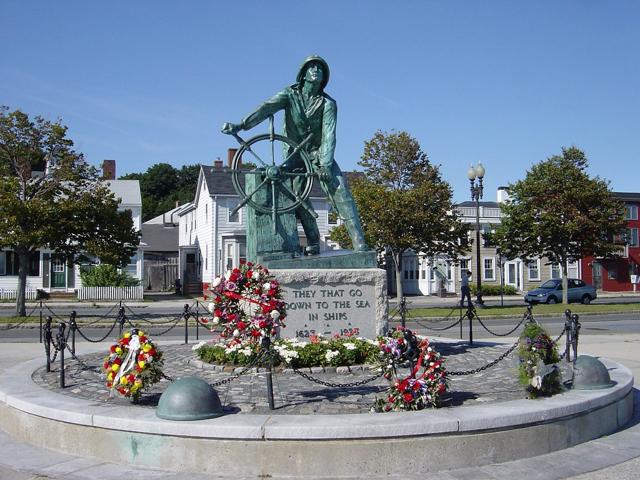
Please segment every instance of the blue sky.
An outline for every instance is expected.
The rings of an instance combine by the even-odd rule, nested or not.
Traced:
[[[223,158],[235,142],[218,131],[224,121],[237,121],[276,91],[293,82],[300,63],[311,52],[324,56],[332,69],[327,92],[337,100],[339,109],[337,159],[343,170],[356,169],[365,142],[377,130],[405,130],[415,137],[454,189],[455,201],[468,200],[468,164],[482,161],[486,168],[485,200],[495,200],[495,188],[523,178],[529,167],[572,144],[584,149],[590,161],[590,173],[609,180],[614,190],[640,192],[640,1],[412,1],[396,2],[341,0],[316,2],[296,1],[112,1],[108,2],[4,0],[0,3],[0,103],[52,119],[61,118],[77,148],[95,166],[105,158],[116,159],[118,174],[143,171],[155,163],[166,162],[178,167]],[[267,128],[255,127],[256,135]]]

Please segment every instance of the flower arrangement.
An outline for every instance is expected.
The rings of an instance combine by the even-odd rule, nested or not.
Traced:
[[[276,339],[272,344],[275,352],[274,365],[280,365],[293,368],[301,368],[317,366],[345,366],[369,363],[375,363],[379,351],[378,342],[359,337],[335,335],[330,338],[312,335],[308,341],[300,341],[293,339]],[[246,339],[235,342],[224,342],[212,343],[202,342],[192,347],[199,358],[205,362],[218,364],[249,365],[254,363],[260,353],[260,344],[250,339]]]
[[[209,310],[212,315],[211,324],[223,326],[221,337],[227,340],[227,344],[241,344],[243,340],[250,339],[256,341],[261,337],[272,336],[276,334],[279,327],[284,327],[284,322],[286,315],[286,310],[279,283],[269,272],[266,267],[248,262],[228,271],[222,276],[217,277],[211,284],[209,293],[213,300],[209,305]]]
[[[125,333],[117,342],[110,347],[109,353],[103,364],[103,370],[106,376],[106,385],[111,391],[115,391],[126,397],[130,397],[137,403],[143,390],[156,383],[161,379],[163,362],[162,353],[142,331],[135,328]]]
[[[447,376],[442,357],[430,344],[428,339],[414,334],[408,329],[399,327],[387,337],[378,337],[380,359],[385,376],[390,382],[390,386],[386,393],[386,398],[377,398],[371,411],[382,412],[412,410],[419,410],[430,406],[437,407],[440,403],[440,395],[447,391]],[[397,366],[409,363],[409,375],[403,378],[397,378]]]
[[[518,353],[519,357],[519,381],[525,388],[530,398],[535,398],[539,396],[549,396],[562,390],[560,370],[553,365],[561,360],[554,342],[543,327],[535,323],[529,323],[525,328],[519,339]]]

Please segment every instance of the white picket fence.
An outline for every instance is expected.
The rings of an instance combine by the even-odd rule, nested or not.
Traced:
[[[17,289],[4,289],[0,288],[0,300],[15,300],[17,297]],[[31,289],[27,289],[25,294],[26,300],[35,300],[37,295],[37,290]]]
[[[134,287],[82,287],[77,289],[77,296],[79,300],[143,300],[144,296],[144,286],[136,286]]]

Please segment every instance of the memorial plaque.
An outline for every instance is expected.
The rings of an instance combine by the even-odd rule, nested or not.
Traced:
[[[306,339],[314,335],[329,337],[337,334],[374,338],[386,331],[388,310],[386,291],[385,272],[378,269],[358,270],[323,270],[319,271],[307,270],[273,270],[272,272],[281,283],[284,299],[287,304],[287,314],[286,327],[279,332],[282,337]]]

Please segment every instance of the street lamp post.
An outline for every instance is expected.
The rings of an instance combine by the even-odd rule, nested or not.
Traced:
[[[485,173],[485,169],[479,161],[476,167],[470,166],[467,175],[470,181],[470,188],[472,200],[475,201],[476,213],[476,269],[477,295],[476,302],[479,306],[483,306],[484,302],[482,298],[481,281],[481,268],[480,245],[480,233],[479,210],[479,202],[483,195],[483,178]]]

